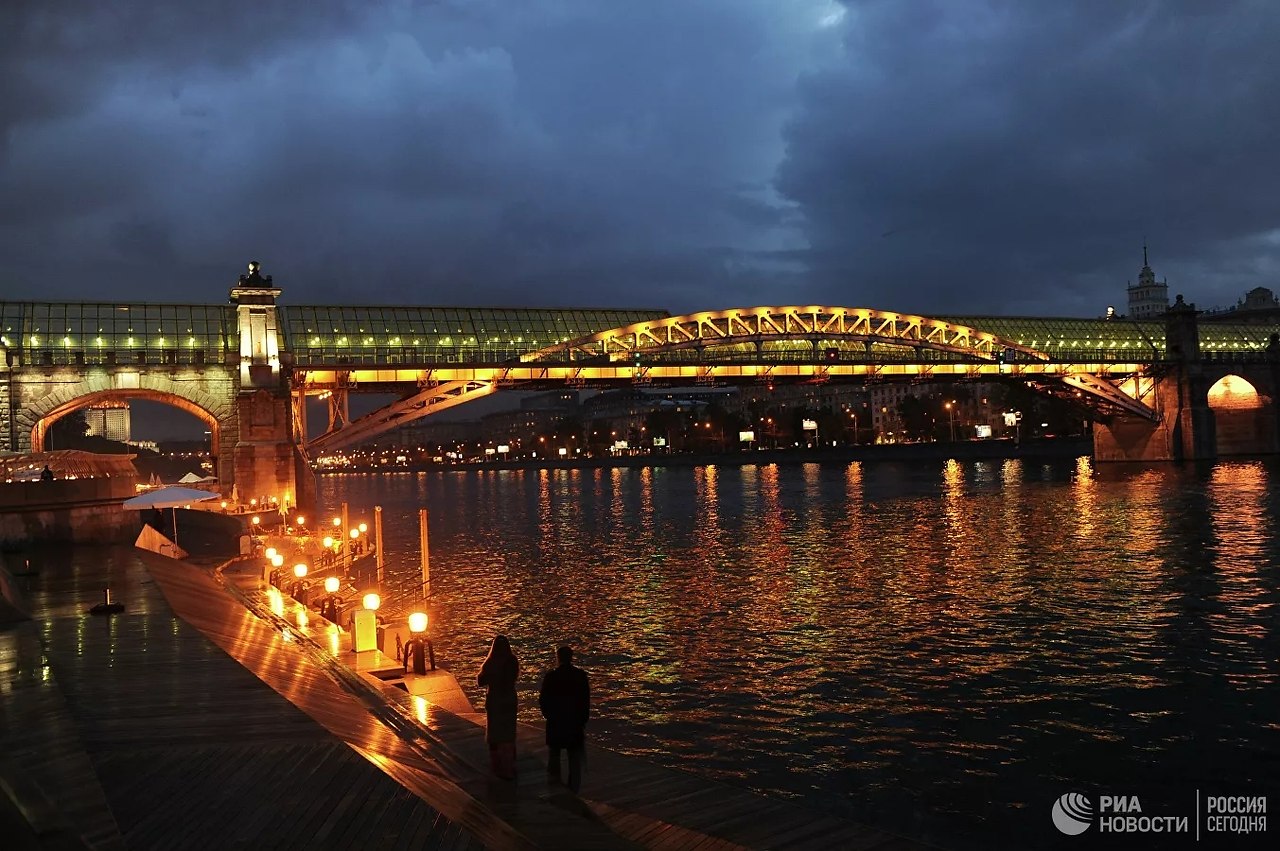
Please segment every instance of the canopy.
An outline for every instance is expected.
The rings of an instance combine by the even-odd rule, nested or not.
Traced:
[[[191,503],[219,498],[219,494],[214,493],[204,490],[171,486],[139,495],[124,502],[123,507],[130,509],[167,508],[175,508]]]
[[[204,482],[216,481],[216,478],[211,476],[200,476],[195,473],[189,472],[180,479],[179,480],[179,484],[186,484]]]

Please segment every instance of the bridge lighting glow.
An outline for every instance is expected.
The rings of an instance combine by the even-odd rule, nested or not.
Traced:
[[[32,346],[37,346],[39,345],[38,338],[37,336],[33,335],[32,334],[31,341]]]
[[[130,336],[130,337],[127,338],[127,345],[131,347],[134,345],[134,338]]]
[[[68,337],[64,336],[63,341],[64,346],[70,346],[71,344],[71,339]]]
[[[104,344],[103,338],[99,336],[99,337],[96,338],[96,345],[101,346]]]

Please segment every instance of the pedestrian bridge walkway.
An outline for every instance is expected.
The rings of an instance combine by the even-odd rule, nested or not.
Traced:
[[[455,687],[426,678],[406,684],[422,698],[368,675],[387,661],[349,653],[345,636],[311,614],[300,626],[296,603],[275,608],[255,575],[230,571],[221,584],[213,571],[130,550],[66,551],[57,561],[32,562],[38,574],[16,580],[33,619],[0,632],[0,822],[7,848],[652,848],[713,850],[741,848],[915,848],[916,843],[800,807],[589,745],[587,775],[580,798],[545,778],[540,728],[521,724],[518,781],[501,782],[489,774],[482,715],[472,711]],[[86,614],[107,584],[127,611],[106,619]]]

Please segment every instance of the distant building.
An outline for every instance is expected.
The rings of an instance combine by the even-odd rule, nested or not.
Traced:
[[[1272,290],[1264,287],[1256,287],[1248,292],[1235,306],[1221,310],[1206,311],[1201,314],[1201,321],[1216,322],[1273,324],[1280,320],[1280,302]]]
[[[1158,283],[1148,261],[1147,246],[1143,245],[1143,258],[1144,264],[1139,274],[1137,285],[1131,284],[1127,288],[1129,318],[1140,319],[1155,318],[1164,314],[1169,308],[1167,280]]]
[[[127,443],[131,440],[130,408],[126,402],[105,402],[86,407],[85,414],[89,436],[99,436],[109,440]]]

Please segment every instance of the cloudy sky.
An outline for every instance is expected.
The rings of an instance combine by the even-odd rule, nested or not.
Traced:
[[[868,0],[278,0],[182,2],[5,0],[0,6],[0,298],[222,301],[246,259],[260,259],[291,302],[658,307],[675,312],[760,304],[817,303],[929,312],[1095,315],[1122,301],[1148,239],[1156,272],[1201,306],[1231,303],[1253,285],[1280,287],[1280,2]]]

